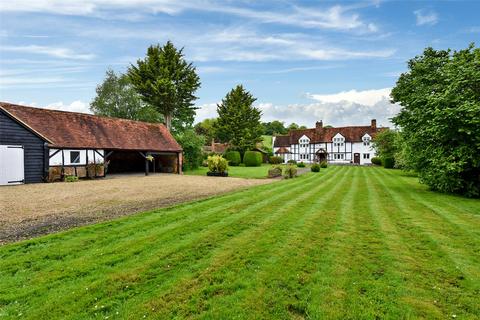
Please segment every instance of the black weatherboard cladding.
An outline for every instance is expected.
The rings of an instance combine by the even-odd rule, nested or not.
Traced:
[[[22,145],[24,148],[25,183],[34,183],[43,181],[44,163],[44,141],[39,137],[28,129],[12,118],[0,108],[0,145]]]

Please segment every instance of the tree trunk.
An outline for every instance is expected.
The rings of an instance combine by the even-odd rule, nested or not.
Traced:
[[[172,115],[170,114],[165,114],[164,116],[165,120],[165,124],[168,130],[171,131],[172,119]]]

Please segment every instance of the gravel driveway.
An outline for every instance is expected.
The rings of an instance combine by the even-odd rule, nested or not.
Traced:
[[[169,174],[157,174],[148,176],[123,176],[107,179],[83,181],[74,183],[61,183],[33,184],[4,187],[0,187],[0,244],[29,238],[66,229],[77,226],[108,220],[116,217],[133,214],[138,212],[171,205],[202,198],[260,184],[271,183],[272,180],[260,179],[221,178],[198,176],[188,176]]]

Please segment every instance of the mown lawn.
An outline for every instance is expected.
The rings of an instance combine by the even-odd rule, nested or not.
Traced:
[[[402,172],[377,168],[341,166],[324,169],[318,174],[309,173],[298,178],[274,183],[210,199],[137,215],[16,244],[0,247],[0,318],[55,319],[73,318],[78,319],[202,318],[207,319],[320,319],[373,319],[377,318],[476,319],[480,316],[480,201],[430,192]]]
[[[233,166],[229,166],[228,171],[229,177],[235,177],[253,179],[258,179],[267,178],[268,171],[273,165],[267,164],[263,164],[258,167],[249,167]],[[208,168],[206,167],[200,167],[193,170],[189,170],[184,172],[185,175],[206,175]]]

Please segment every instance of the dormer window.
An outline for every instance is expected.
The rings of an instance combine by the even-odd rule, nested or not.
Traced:
[[[362,139],[363,141],[363,145],[365,146],[369,146],[371,141],[371,137],[369,135],[365,135]]]

